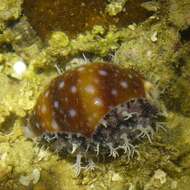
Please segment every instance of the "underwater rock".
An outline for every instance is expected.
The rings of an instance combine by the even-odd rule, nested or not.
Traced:
[[[142,2],[146,2],[143,0],[129,0],[123,12],[118,13],[116,16],[109,16],[106,12],[106,7],[107,1],[105,0],[59,0],[25,0],[23,6],[24,13],[28,18],[29,21],[40,37],[44,39],[48,36],[47,35],[54,31],[62,31],[71,37],[75,36],[80,33],[85,31],[90,30],[96,25],[102,25],[104,26],[115,25],[119,27],[123,27],[134,22],[138,23],[143,21],[153,13],[146,10],[140,6]]]

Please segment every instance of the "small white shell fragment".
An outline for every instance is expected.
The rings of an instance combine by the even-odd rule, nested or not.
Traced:
[[[40,178],[40,170],[36,168],[36,169],[33,170],[32,175],[33,181],[32,179],[33,183],[33,184],[37,184]]]
[[[177,185],[177,181],[172,181],[171,184],[171,189],[174,190],[172,189],[177,189],[178,183]]]
[[[135,190],[135,186],[131,183],[129,183],[129,189],[127,190]]]
[[[153,178],[159,180],[160,182],[160,184],[164,184],[166,181],[166,173],[163,171],[159,169],[155,171]]]
[[[23,186],[29,186],[32,181],[33,184],[37,184],[40,178],[40,170],[36,168],[37,169],[34,169],[30,175],[26,176],[20,176],[19,181]]]
[[[5,153],[1,154],[0,155],[0,161],[5,161],[7,159],[7,155],[8,155],[6,151]]]
[[[30,182],[31,184],[31,180],[30,176],[20,176],[19,181],[23,186],[29,186]]]
[[[18,61],[14,63],[13,68],[14,71],[17,76],[21,76],[25,73],[27,68],[25,62],[21,60],[18,60]]]
[[[117,173],[114,173],[112,177],[112,181],[116,181],[114,182],[118,181],[122,181],[122,177]]]
[[[156,42],[158,40],[157,35],[158,35],[157,30],[156,33],[155,31],[151,37],[151,41],[153,42]]]
[[[134,23],[129,25],[128,24],[128,28],[133,31],[136,29],[136,24]]]

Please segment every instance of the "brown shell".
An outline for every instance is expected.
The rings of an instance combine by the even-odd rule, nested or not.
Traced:
[[[66,132],[79,133],[89,138],[93,134],[97,127],[98,123],[103,117],[107,113],[114,107],[131,99],[145,97],[144,81],[141,75],[133,70],[122,68],[116,65],[100,63],[94,63],[81,66],[64,74],[59,76],[53,80],[47,89],[42,93],[37,102],[34,113],[33,121],[35,120],[33,127],[38,129],[42,132]]]

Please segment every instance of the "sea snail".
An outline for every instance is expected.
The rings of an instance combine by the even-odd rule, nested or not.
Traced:
[[[131,69],[127,69],[117,65],[108,63],[90,63],[66,72],[54,79],[46,89],[39,97],[33,112],[29,120],[29,125],[26,130],[28,134],[32,132],[34,134],[44,141],[51,144],[51,147],[55,150],[76,156],[76,165],[77,173],[80,173],[82,160],[90,160],[88,167],[93,168],[93,160],[97,157],[111,157],[115,158],[122,153],[126,153],[129,159],[133,156],[136,151],[136,145],[143,137],[147,137],[150,143],[156,129],[156,124],[159,113],[158,108],[149,101],[146,96],[147,92],[146,85],[147,83],[144,79],[141,74]]]

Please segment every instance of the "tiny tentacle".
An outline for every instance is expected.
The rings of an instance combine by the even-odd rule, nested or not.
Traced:
[[[98,156],[100,152],[100,145],[101,144],[97,143],[96,148],[95,152],[96,150],[96,156]]]
[[[119,156],[119,153],[118,153],[116,148],[114,148],[112,143],[107,143],[108,146],[110,150],[109,158],[110,157],[112,156],[114,159]]]
[[[148,125],[145,127],[144,127],[141,125],[140,125],[135,129],[140,131],[141,132],[137,135],[137,139],[138,138],[142,137],[141,138],[147,137],[147,138],[152,145],[152,139],[154,135],[154,131],[152,127],[149,125]]]
[[[74,154],[79,147],[81,145],[73,143],[72,145],[72,149],[71,154]]]
[[[74,168],[76,172],[76,176],[79,176],[80,173],[82,168],[81,164],[82,156],[81,154],[77,154],[76,162],[73,166],[73,168]]]
[[[91,170],[89,171],[95,170],[96,166],[92,159],[91,158],[88,162],[88,164],[85,168],[86,171]]]
[[[156,122],[156,131],[157,133],[159,129],[164,130],[162,131],[167,132],[167,130],[165,126],[166,122]]]
[[[125,111],[123,112],[122,113],[123,118],[125,121],[131,118],[135,115],[140,114],[136,112],[132,112],[130,113],[126,111]]]
[[[48,142],[48,143],[52,143],[51,142],[58,139],[58,134],[49,135],[45,134],[43,134],[43,136],[44,140]]]
[[[127,152],[128,160],[130,160],[130,158],[132,158],[136,152],[138,155],[138,151],[136,149],[137,146],[135,146],[132,144],[131,144],[129,139],[126,133],[125,133],[123,134],[122,134],[120,138],[123,139],[124,143],[124,144],[118,147],[117,149],[122,149],[124,150],[124,154],[126,154]]]

